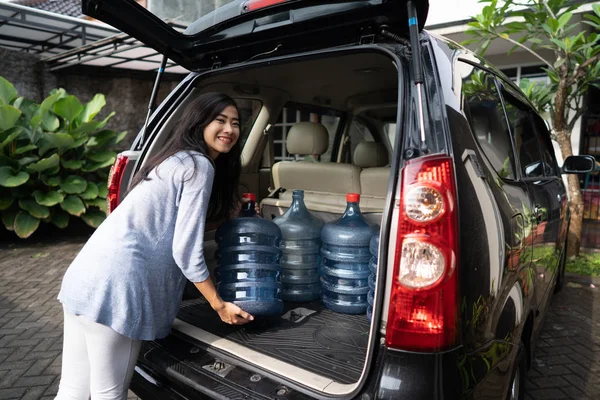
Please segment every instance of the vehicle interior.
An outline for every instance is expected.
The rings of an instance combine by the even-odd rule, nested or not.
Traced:
[[[306,207],[325,222],[339,218],[346,209],[346,193],[361,193],[360,207],[367,221],[374,226],[380,224],[390,187],[390,166],[395,141],[399,79],[398,67],[383,53],[374,51],[357,53],[338,52],[309,59],[295,59],[291,62],[262,64],[225,73],[218,73],[197,79],[195,88],[187,100],[202,92],[219,91],[229,94],[238,102],[242,117],[243,167],[240,192],[255,192],[264,218],[272,219],[284,213],[290,207],[293,189],[304,189]],[[259,319],[246,327],[234,327],[218,323],[218,317],[200,297],[185,297],[175,328],[239,359],[251,359],[253,364],[280,376],[293,377],[298,384],[329,394],[349,393],[355,388],[363,373],[370,333],[370,322],[365,315],[339,314],[324,308],[319,301],[308,303],[286,303],[283,317]],[[148,155],[160,148],[185,107],[183,103],[170,117],[151,145]],[[214,231],[205,235],[205,257],[211,271],[216,267]],[[208,334],[195,326],[211,327]]]

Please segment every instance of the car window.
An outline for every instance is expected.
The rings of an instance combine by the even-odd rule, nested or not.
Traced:
[[[298,122],[316,122],[321,124],[327,129],[329,136],[329,145],[327,151],[319,157],[308,155],[304,157],[305,160],[317,162],[320,161],[330,161],[332,157],[333,143],[341,121],[340,114],[333,110],[295,103],[290,103],[286,104],[279,116],[277,122],[273,126],[273,137],[275,161],[291,160],[295,160],[296,156],[287,152],[286,143],[287,135],[291,127]]]
[[[469,66],[473,71],[463,79],[462,88],[464,110],[472,130],[487,159],[501,178],[508,179],[515,179],[514,166],[514,158],[509,131],[501,101],[493,76],[482,70]]]
[[[517,99],[511,94],[503,89],[502,91],[506,112],[520,165],[522,176],[526,178],[538,178],[545,176],[545,168],[533,122],[530,108]]]
[[[556,162],[556,158],[553,145],[552,144],[549,131],[543,119],[538,114],[531,113],[531,117],[533,121],[539,141],[542,157],[544,164],[544,171],[546,176],[558,176],[558,166]]]

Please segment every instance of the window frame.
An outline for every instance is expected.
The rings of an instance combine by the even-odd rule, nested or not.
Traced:
[[[458,59],[457,62],[461,62],[467,64],[475,70],[478,70],[487,75],[486,77],[491,79],[495,88],[499,103],[502,108],[502,117],[504,118],[507,128],[509,146],[509,150],[512,155],[511,165],[513,169],[513,174],[514,178],[510,178],[502,177],[498,172],[480,142],[475,131],[473,130],[470,109],[465,110],[468,107],[467,102],[465,97],[462,97],[462,109],[463,115],[466,119],[472,134],[474,141],[485,158],[487,162],[491,165],[496,177],[505,182],[510,183],[519,182],[521,176],[520,173],[520,167],[517,163],[517,159],[516,155],[515,146],[508,118],[507,117],[506,110],[501,93],[500,83],[497,74],[486,68],[463,59]],[[461,96],[465,96],[464,95],[461,88]]]
[[[525,96],[516,90],[501,77],[496,76],[499,92],[502,102],[506,119],[510,132],[511,140],[513,144],[513,151],[515,155],[515,159],[518,164],[518,169],[519,179],[524,182],[529,182],[542,181],[556,178],[558,175],[547,175],[544,167],[543,175],[534,177],[528,177],[524,175],[521,163],[521,157],[516,145],[515,138],[511,122],[508,116],[507,101],[503,91],[513,98],[516,102],[521,104],[524,111],[533,129],[533,135],[536,140],[536,146],[540,157],[540,161],[544,162],[544,158],[541,145],[541,139],[535,126],[534,116],[537,116],[543,122],[531,104]],[[553,163],[552,167],[558,174],[556,157],[554,153]]]

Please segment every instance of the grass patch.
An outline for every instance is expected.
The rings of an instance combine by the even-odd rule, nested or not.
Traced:
[[[567,272],[576,273],[576,274],[594,276],[600,276],[600,253],[581,253],[579,257],[573,258],[567,260],[566,269]]]

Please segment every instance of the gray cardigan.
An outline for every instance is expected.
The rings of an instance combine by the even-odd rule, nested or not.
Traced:
[[[180,152],[164,161],[148,175],[150,180],[142,182],[134,188],[93,234],[72,263],[65,274],[58,298],[67,311],[110,327],[117,332],[132,339],[150,340],[167,336],[179,308],[186,278],[193,282],[202,282],[210,276],[203,255],[203,239],[206,215],[214,177],[214,167],[211,160],[199,153],[191,152]],[[196,173],[192,177],[195,163]]]

